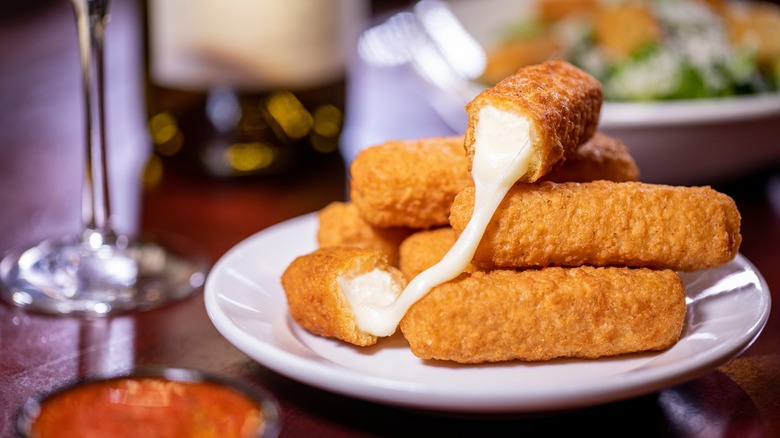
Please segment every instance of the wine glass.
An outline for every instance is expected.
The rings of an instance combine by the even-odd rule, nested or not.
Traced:
[[[32,247],[9,252],[0,262],[0,277],[3,299],[23,308],[55,314],[103,315],[118,312],[153,308],[187,296],[203,285],[208,266],[205,258],[192,245],[180,243],[175,247],[152,240],[120,234],[113,227],[106,151],[104,79],[104,33],[108,18],[109,0],[72,0],[77,25],[85,107],[86,147],[86,161],[82,207],[84,214],[82,232],[78,235],[46,240]]]

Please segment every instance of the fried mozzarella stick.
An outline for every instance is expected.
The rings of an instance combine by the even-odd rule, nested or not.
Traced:
[[[460,136],[403,141],[392,141],[368,148],[360,152],[353,161],[350,168],[351,201],[367,223],[377,227],[391,227],[428,228],[448,225],[449,209],[456,195],[463,189],[474,184],[468,168],[469,164],[463,146],[464,138]],[[639,170],[628,149],[620,140],[598,132],[593,137],[577,148],[574,154],[541,179],[559,182],[583,182],[596,180],[635,181],[639,179]]]
[[[403,141],[392,141],[362,150],[350,164],[350,199],[366,222],[379,227],[400,226],[414,228],[425,228],[447,224],[450,206],[456,194],[465,187],[473,184],[463,148],[463,136],[452,136]]]
[[[418,231],[406,238],[401,244],[399,248],[399,268],[405,277],[409,281],[428,268],[439,262],[442,258],[453,245],[457,237],[455,231],[450,227],[442,227],[434,229]],[[471,264],[465,270],[467,273],[475,269]]]
[[[592,76],[565,61],[555,60],[522,68],[515,74],[484,90],[466,105],[468,120],[464,144],[470,163],[474,165],[476,155],[488,153],[485,149],[498,154],[502,160],[522,160],[526,161],[514,179],[521,182],[535,182],[549,172],[562,160],[572,155],[577,148],[591,138],[597,129],[603,97],[602,85]]]
[[[507,175],[508,178],[531,182],[541,178],[564,159],[574,155],[574,151],[592,137],[596,130],[603,96],[600,83],[588,74],[563,61],[553,61],[524,68],[495,86],[484,91],[467,105],[469,120],[465,136],[390,142],[360,151],[350,166],[350,196],[367,222],[379,227],[398,226],[425,228],[446,225],[449,207],[455,195],[462,188],[473,184],[470,170],[476,149],[480,155],[498,154],[501,162],[518,163],[518,175]],[[497,171],[495,160],[489,159],[492,168],[488,172]],[[463,151],[465,147],[467,158],[463,162]]]
[[[683,283],[677,274],[671,270],[589,267],[566,268],[554,267],[527,271],[499,270],[465,275],[435,288],[412,307],[401,322],[400,327],[411,347],[413,354],[421,358],[447,360],[463,363],[478,363],[515,360],[540,361],[558,358],[595,358],[629,353],[667,349],[677,342],[682,330],[686,309]]]
[[[334,338],[359,346],[368,346],[377,343],[377,337],[361,330],[356,324],[349,300],[349,291],[353,289],[360,290],[364,298],[378,305],[386,304],[396,299],[406,283],[400,271],[388,264],[387,256],[381,251],[374,249],[339,247],[319,248],[311,253],[296,258],[282,274],[281,281],[292,317],[301,326],[310,332],[320,336]]]
[[[333,202],[322,209],[318,215],[319,225],[317,233],[317,240],[319,247],[325,247],[344,246],[362,248],[372,248],[382,250],[388,257],[389,263],[394,266],[398,266],[399,252],[399,247],[403,240],[415,231],[409,228],[397,227],[379,228],[366,223],[359,214],[354,204],[347,202]]]
[[[726,263],[735,257],[741,242],[740,215],[732,198],[707,187],[680,187],[632,182],[616,183],[605,180],[587,183],[561,183],[517,184],[511,189],[491,220],[473,258],[473,263],[483,269],[589,265],[600,266],[626,266],[691,271],[714,267]],[[472,214],[474,193],[469,187],[457,196],[452,207],[451,222],[456,232],[461,233]]]

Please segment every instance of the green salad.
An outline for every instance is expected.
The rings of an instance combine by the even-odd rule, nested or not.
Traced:
[[[702,2],[691,0],[653,0],[642,3],[643,10],[627,11],[623,15],[613,14],[613,29],[605,28],[605,20],[599,21],[590,14],[575,15],[551,22],[527,20],[513,24],[504,36],[505,41],[532,41],[540,38],[555,39],[555,52],[549,55],[564,58],[590,73],[602,82],[606,99],[613,101],[639,101],[701,98],[740,95],[776,91],[780,88],[780,57],[773,59],[764,53],[757,38],[763,36],[753,31],[756,25],[741,22],[742,32],[734,24],[736,20]],[[624,51],[617,56],[610,46],[610,42]],[[624,22],[639,17],[636,24]],[[762,20],[768,19],[765,14],[758,17]],[[621,31],[625,34],[608,35]]]

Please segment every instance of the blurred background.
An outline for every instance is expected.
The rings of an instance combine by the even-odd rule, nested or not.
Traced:
[[[140,225],[142,194],[164,189],[164,175],[176,172],[192,179],[184,184],[218,187],[216,197],[252,190],[247,185],[295,186],[298,173],[327,167],[334,188],[332,197],[344,197],[343,164],[338,147],[345,124],[347,69],[358,35],[373,17],[410,3],[394,1],[366,1],[218,2],[202,2],[142,0],[114,0],[111,5],[106,37],[107,132],[116,227],[125,232],[135,232]],[[84,148],[84,119],[76,28],[71,3],[66,0],[36,0],[0,3],[0,143],[0,202],[5,208],[0,221],[0,250],[79,230]]]
[[[423,79],[412,61],[376,63],[376,57],[357,55],[361,33],[386,21],[400,11],[410,11],[416,2],[392,0],[299,0],[282,2],[233,0],[218,2],[175,0],[114,0],[106,40],[109,157],[117,228],[133,233],[145,220],[166,227],[166,217],[197,215],[197,196],[240,199],[258,187],[278,187],[301,198],[301,210],[321,207],[305,201],[307,193],[327,195],[318,199],[347,197],[346,166],[359,149],[387,140],[447,135],[465,130],[464,95],[454,98]],[[78,230],[84,133],[76,34],[70,2],[66,0],[35,0],[0,4],[0,203],[4,208],[0,224],[0,252],[15,245]],[[780,101],[775,92],[770,99],[729,107],[698,107],[694,112],[678,106],[614,106],[609,109],[617,124],[603,127],[633,148],[645,181],[693,184],[722,184],[753,174],[773,174],[780,159],[780,143],[775,128],[780,112]],[[491,3],[460,1],[451,2],[468,30],[477,32],[497,13],[486,8]],[[167,209],[152,196],[173,187],[189,186],[194,195],[189,209]],[[533,25],[518,19],[513,36],[533,35]],[[586,0],[558,0],[571,9],[594,2]],[[484,87],[490,80],[483,78],[470,84]],[[530,3],[513,2],[520,11]],[[273,199],[257,199],[267,204],[273,210]],[[499,56],[489,52],[488,66]],[[660,115],[666,120],[647,123]],[[716,123],[704,118],[713,113]],[[774,42],[780,51],[780,36]]]

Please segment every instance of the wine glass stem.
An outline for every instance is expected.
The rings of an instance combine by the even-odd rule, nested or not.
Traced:
[[[84,225],[88,229],[108,234],[113,231],[110,223],[111,207],[108,176],[107,145],[105,122],[104,53],[104,33],[108,15],[108,0],[71,0],[76,15],[85,107],[86,161],[82,208]]]

